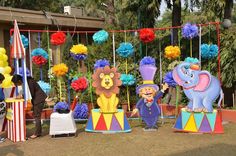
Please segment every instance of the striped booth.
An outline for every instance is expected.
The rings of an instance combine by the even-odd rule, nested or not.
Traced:
[[[5,100],[7,108],[7,112],[6,116],[7,120],[7,138],[14,142],[25,141],[26,139],[26,127],[25,114],[24,107],[25,109],[24,100],[22,99],[13,99],[9,98]]]

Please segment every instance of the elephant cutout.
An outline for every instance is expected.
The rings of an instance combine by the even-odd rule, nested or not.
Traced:
[[[219,108],[223,97],[223,93],[219,80],[215,77],[211,75],[208,71],[201,71],[198,66],[199,65],[186,62],[183,62],[173,69],[173,77],[177,84],[183,87],[184,92],[187,97],[188,97],[189,101],[187,108],[188,111],[200,112],[204,111],[205,112],[210,112],[214,111],[212,106],[214,102],[218,97],[220,94],[220,98],[218,102],[218,106]]]

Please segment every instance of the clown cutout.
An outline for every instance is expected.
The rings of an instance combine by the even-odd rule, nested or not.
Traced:
[[[136,105],[136,108],[133,110],[132,115],[136,114],[138,112],[145,123],[146,125],[144,129],[144,131],[155,131],[157,128],[157,123],[160,112],[160,110],[159,106],[157,102],[162,96],[164,92],[168,87],[167,83],[163,85],[161,91],[159,91],[159,87],[155,84],[153,80],[157,69],[155,65],[155,59],[150,57],[145,57],[141,60],[139,70],[143,79],[143,84],[138,86],[136,89],[136,92],[141,98]]]

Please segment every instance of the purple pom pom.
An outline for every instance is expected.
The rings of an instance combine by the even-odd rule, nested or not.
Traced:
[[[155,66],[155,59],[149,56],[147,56],[143,58],[140,62],[140,66],[146,65],[150,65]]]
[[[104,59],[100,59],[96,61],[94,65],[94,70],[96,70],[98,68],[104,68],[106,66],[110,66],[110,64],[108,60]]]
[[[173,75],[173,71],[171,71],[167,73],[166,74],[164,77],[164,82],[168,84],[169,86],[174,87],[178,84],[174,81],[173,77],[172,73]]]
[[[81,60],[85,60],[87,57],[87,55],[82,54],[78,54],[70,53],[70,54],[73,58],[74,59],[78,61]]]
[[[88,115],[88,107],[86,103],[81,103],[83,104],[77,104],[74,110],[74,111],[73,115],[75,119],[86,119]]]
[[[65,102],[59,102],[55,105],[54,104],[54,108],[53,111],[56,112],[58,110],[69,110],[69,105]]]
[[[191,39],[197,36],[198,36],[198,28],[196,24],[192,24],[188,23],[184,25],[182,29],[182,35],[184,38]]]

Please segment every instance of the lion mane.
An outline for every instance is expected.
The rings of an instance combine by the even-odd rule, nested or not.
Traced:
[[[123,85],[122,84],[122,81],[118,78],[120,78],[120,73],[118,73],[116,68],[115,67],[111,68],[108,66],[103,67],[105,68],[100,68],[96,69],[95,73],[92,76],[93,81],[92,86],[95,87],[97,96],[98,95],[103,94],[107,97],[111,97],[112,93],[117,94],[119,93],[119,86]],[[108,89],[105,89],[101,84],[102,80],[103,79],[99,77],[102,72],[105,75],[110,75],[112,72],[114,75],[113,77],[109,77],[111,78],[113,82],[113,86]]]

